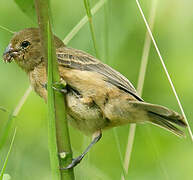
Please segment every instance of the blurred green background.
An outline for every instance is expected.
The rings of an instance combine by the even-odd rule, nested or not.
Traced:
[[[158,2],[155,23],[154,34],[182,103],[191,127],[193,127],[193,116],[192,112],[193,106],[193,73],[192,69],[193,65],[193,1],[185,0],[163,0]],[[127,77],[136,87],[146,30],[144,23],[139,13],[135,1],[121,0],[109,0],[107,10],[108,24],[105,20],[105,8],[101,8],[94,17],[94,24],[100,58],[103,62],[107,56],[109,64]],[[193,146],[188,134],[186,139],[181,139],[162,129],[151,125],[143,124],[137,126],[136,135],[129,170],[128,179],[139,180],[148,180],[152,179],[161,180],[189,180],[193,179]],[[17,133],[15,141],[6,170],[6,173],[10,174],[13,180],[46,180],[51,179],[50,175],[49,156],[47,144],[47,117],[46,106],[42,99],[32,92],[26,102],[21,111],[16,119]],[[75,173],[78,180],[116,180],[120,179],[121,173],[121,164],[112,129],[103,133],[103,137],[99,143],[93,148],[87,157],[80,165],[75,168]],[[164,105],[180,112],[178,105],[170,87],[155,50],[152,45],[150,52],[149,60],[144,88],[143,97],[148,102]],[[11,111],[15,107],[29,85],[28,79],[25,73],[15,64],[4,64],[1,56],[0,63],[0,105]],[[85,14],[85,12],[83,0],[52,0],[51,4],[54,26],[54,31],[62,40]],[[7,27],[13,31],[18,31],[24,28],[37,26],[37,24],[30,20],[18,7],[13,1],[1,0],[0,13],[0,25]],[[83,50],[95,56],[93,45],[88,23],[80,31],[70,42],[68,46]],[[74,154],[76,156],[83,151],[90,139],[71,127],[70,132]],[[126,147],[129,130],[129,125],[116,128],[118,132],[121,145],[122,154],[124,155]],[[12,35],[6,31],[0,29],[0,54],[2,55]],[[148,17],[151,5],[151,0],[142,0],[141,4],[144,10],[146,17]],[[5,158],[9,145],[9,140],[0,152],[0,168]],[[0,130],[1,132],[8,118],[8,113],[0,112]],[[108,39],[108,55],[106,55],[105,48],[105,39]],[[98,1],[94,0],[91,2],[92,6]],[[105,31],[106,24],[108,32],[106,35]]]

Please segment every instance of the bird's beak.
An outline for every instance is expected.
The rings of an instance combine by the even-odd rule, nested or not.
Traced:
[[[17,53],[15,50],[14,52],[14,50],[11,46],[11,44],[9,44],[5,50],[3,54],[3,56],[4,62],[8,63],[12,62],[12,61]]]

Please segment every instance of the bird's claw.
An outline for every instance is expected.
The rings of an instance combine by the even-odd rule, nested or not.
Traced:
[[[61,82],[57,82],[53,83],[52,88],[57,91],[63,93],[67,93],[66,84],[67,83],[63,80],[59,81]],[[42,85],[47,91],[47,83],[46,83]]]
[[[81,156],[76,157],[78,158],[73,159],[71,163],[66,167],[65,168],[61,168],[61,170],[65,170],[73,168],[80,163],[83,158],[83,156],[79,155]]]
[[[55,82],[52,86],[53,89],[59,92],[64,93],[66,94],[67,92],[66,85],[62,84],[64,83],[59,82]]]

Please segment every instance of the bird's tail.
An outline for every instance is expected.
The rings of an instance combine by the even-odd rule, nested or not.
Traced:
[[[131,103],[136,107],[137,107],[146,111],[147,113],[148,118],[147,121],[155,125],[165,129],[173,133],[178,136],[185,136],[185,133],[176,127],[175,125],[177,125],[181,127],[186,127],[187,125],[185,121],[184,122],[184,117],[178,113],[165,107],[158,105],[141,102],[129,102]]]

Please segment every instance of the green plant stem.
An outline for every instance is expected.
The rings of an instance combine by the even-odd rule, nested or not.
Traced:
[[[4,127],[3,128],[0,138],[0,150],[3,147],[7,139],[7,138],[11,131],[14,123],[15,123],[15,119],[20,111],[26,100],[30,93],[32,89],[30,85],[29,87],[26,91],[23,96],[18,103],[13,112],[10,112],[9,117]]]
[[[72,39],[79,31],[88,21],[88,17],[87,15],[83,17],[75,27],[74,25],[74,27],[67,35],[64,39],[64,41],[63,39],[64,44],[68,44],[71,39],[72,41]],[[91,9],[91,14],[94,16],[98,11],[107,1],[108,0],[99,0],[99,2],[97,2],[95,6]]]
[[[16,32],[12,31],[9,29],[5,27],[0,25],[0,29],[1,29],[10,33],[13,34]]]
[[[121,151],[121,146],[120,141],[118,135],[117,128],[115,128],[117,127],[113,128],[113,133],[115,140],[115,141],[118,151],[121,164],[122,174],[124,179],[128,178],[127,177],[127,174],[123,165],[124,165],[123,157]]]
[[[2,129],[2,132],[0,138],[0,151],[1,149],[4,145],[8,137],[8,135],[9,135],[12,128],[13,127],[14,119],[14,118],[12,111],[9,115],[8,119],[5,125]]]
[[[7,155],[3,165],[2,169],[0,173],[0,180],[4,179],[3,178],[4,172],[5,174],[5,169],[7,165],[9,156],[12,149],[16,134],[17,130],[18,129],[15,129],[11,142]]]
[[[4,112],[7,112],[7,110],[3,107],[0,106],[0,110]]]
[[[109,60],[109,38],[108,34],[109,30],[109,5],[107,0],[104,5],[104,20],[105,18],[104,25],[105,23],[104,28],[104,35],[105,33],[104,39],[105,55],[105,63],[109,65],[110,65],[111,62]],[[124,166],[124,162],[123,157],[121,151],[121,147],[119,138],[117,128],[113,128],[113,132],[112,130],[114,137],[117,148],[120,160],[122,173],[123,178],[125,179],[127,178],[127,174],[125,169]]]
[[[66,118],[65,98],[64,95],[58,92],[54,91],[52,87],[54,83],[58,83],[60,80],[57,64],[56,55],[53,38],[49,17],[48,0],[35,0],[36,11],[38,16],[38,20],[40,29],[40,33],[42,45],[44,52],[44,58],[46,59],[47,65],[48,81],[47,85],[48,95],[48,118],[49,116],[48,125],[48,132],[50,156],[52,173],[52,179],[57,180],[61,179],[62,180],[73,180],[74,176],[73,169],[66,170],[62,170],[59,168],[63,168],[70,164],[72,160],[72,154],[70,141],[67,121]]]
[[[104,17],[105,21],[104,22],[104,35],[105,33],[104,40],[105,56],[105,63],[108,64],[109,64],[109,5],[107,0],[104,5]]]
[[[94,47],[97,59],[98,57],[99,59],[99,55],[97,47],[96,38],[94,31],[94,28],[92,20],[92,13],[91,12],[89,0],[84,0],[84,3],[86,11],[88,18],[90,29],[92,37]]]
[[[186,122],[189,134],[190,137],[192,142],[193,142],[193,134],[185,113],[180,100],[177,93],[173,83],[167,69],[161,54],[156,42],[149,25],[144,14],[140,4],[138,0],[136,0],[137,5],[144,22],[150,37],[157,53],[163,68],[168,80],[173,92],[178,104],[185,121]]]
[[[144,45],[143,52],[141,60],[141,64],[139,74],[137,87],[137,91],[140,96],[142,96],[143,89],[145,76],[146,75],[146,71],[148,62],[149,53],[151,44],[151,40],[149,35],[150,34],[146,33]],[[128,169],[130,164],[131,155],[134,141],[136,128],[136,124],[131,124],[130,126],[128,138],[128,142],[126,150],[124,162],[124,166],[126,173],[128,173]],[[157,5],[157,0],[153,0],[151,9],[149,22],[150,22],[151,29],[153,29],[155,18],[156,9]],[[124,179],[122,176],[122,180]]]

